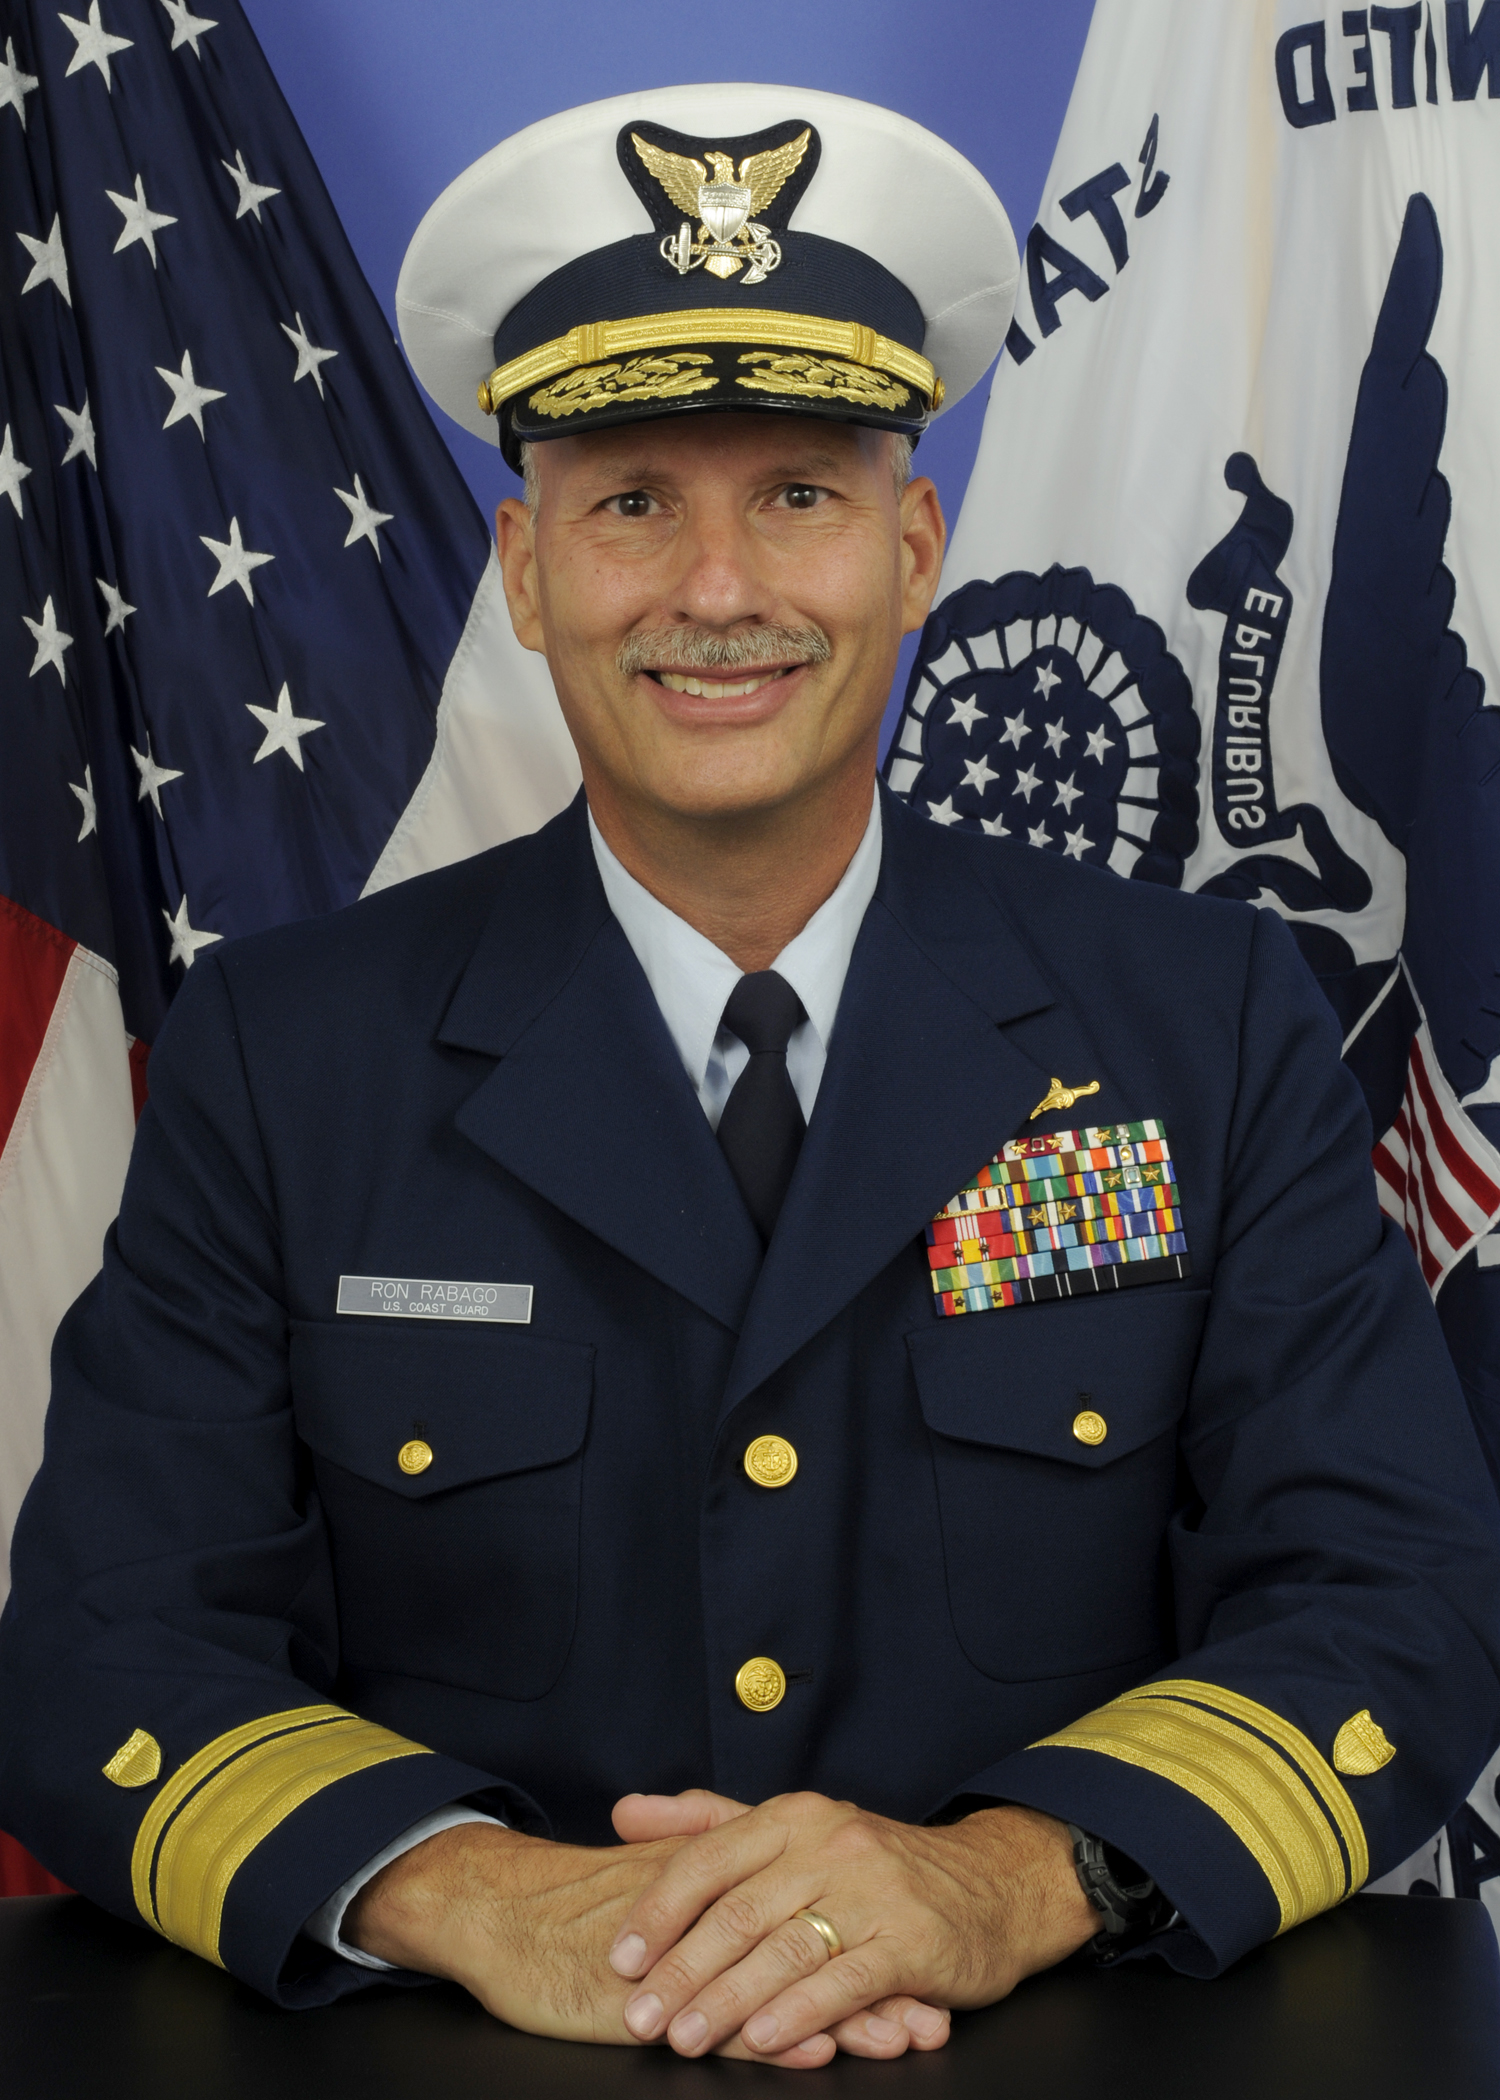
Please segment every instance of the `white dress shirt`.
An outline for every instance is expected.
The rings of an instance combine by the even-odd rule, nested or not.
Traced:
[[[654,896],[626,870],[603,839],[590,812],[589,831],[599,875],[612,910],[639,961],[705,1114],[715,1131],[730,1091],[750,1059],[746,1046],[721,1024],[725,1005],[743,973],[731,958]],[[787,1067],[805,1119],[810,1121],[855,940],[878,881],[882,838],[878,791],[864,834],[837,887],[770,965],[797,993],[807,1015],[788,1041]],[[467,1822],[498,1822],[472,1808],[455,1805],[422,1818],[370,1860],[317,1910],[303,1928],[311,1938],[357,1964],[378,1969],[392,1966],[342,1941],[342,1919],[353,1898],[381,1868],[439,1831]]]

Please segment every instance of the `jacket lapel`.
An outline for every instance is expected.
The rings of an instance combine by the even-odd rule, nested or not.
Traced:
[[[731,1329],[738,1329],[760,1265],[760,1243],[633,951],[609,909],[595,867],[581,795],[563,816],[509,853],[500,894],[438,1031],[441,1043],[495,1057],[496,1066],[457,1112],[457,1127],[491,1158],[589,1231]]]
[[[952,857],[933,863],[923,823],[885,794],[882,874],[851,959],[827,1065],[798,1166],[749,1308],[723,1402],[726,1414],[814,1335],[908,1244],[952,1195],[1021,1127],[1049,1087],[1042,1062],[1058,1033],[1053,991],[999,903],[978,881],[956,893]]]

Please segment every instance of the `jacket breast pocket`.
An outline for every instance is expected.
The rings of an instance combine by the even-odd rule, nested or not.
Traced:
[[[1177,1492],[1176,1430],[1196,1358],[1209,1293],[1146,1289],[946,1320],[908,1335],[909,1352],[934,1456],[951,1611],[958,1639],[974,1665],[991,1677],[1009,1682],[1078,1674],[1168,1652],[1172,1633],[1164,1534]]]
[[[392,1321],[358,1328],[299,1322],[291,1335],[291,1373],[298,1432],[314,1455],[315,1478],[331,1540],[343,1662],[351,1667],[441,1681],[495,1696],[523,1700],[539,1697],[557,1681],[571,1645],[577,1606],[581,1478],[593,1383],[593,1348],[522,1332]]]

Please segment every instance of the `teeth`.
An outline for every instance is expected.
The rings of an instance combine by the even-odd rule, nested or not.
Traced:
[[[716,699],[748,696],[783,675],[779,668],[766,673],[755,675],[733,682],[715,681],[663,670],[657,674],[662,684],[673,692]]]

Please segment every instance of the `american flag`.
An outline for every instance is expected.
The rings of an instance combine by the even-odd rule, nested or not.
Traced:
[[[425,407],[237,0],[195,14],[185,0],[74,0],[78,13],[11,0],[0,6],[0,1375],[0,1547],[40,1454],[50,1340],[58,1318],[93,1273],[121,1185],[149,1045],[194,958],[233,936],[349,903],[365,889],[532,827],[562,805],[577,778],[544,670],[510,638],[487,529]]]

